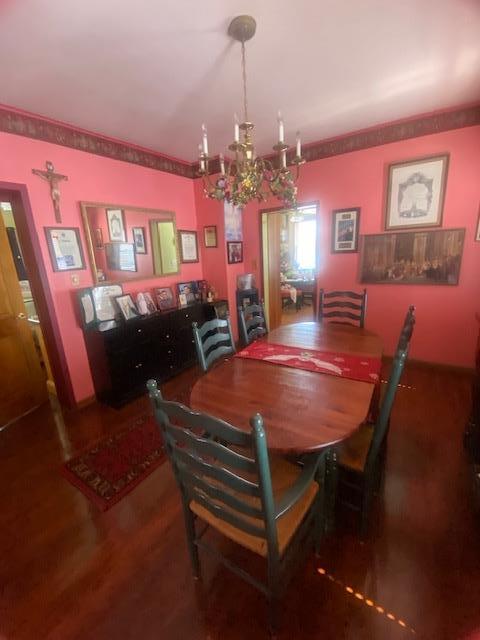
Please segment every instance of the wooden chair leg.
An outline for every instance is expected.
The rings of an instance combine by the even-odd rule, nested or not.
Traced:
[[[200,579],[201,576],[200,571],[200,566],[198,548],[195,542],[195,524],[194,517],[190,509],[183,499],[183,507],[187,542],[192,568],[192,572],[195,579]]]

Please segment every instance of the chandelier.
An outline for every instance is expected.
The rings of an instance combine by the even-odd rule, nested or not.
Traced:
[[[301,156],[301,141],[299,131],[296,135],[296,154],[291,163],[296,167],[296,179],[287,167],[287,151],[289,147],[285,142],[284,133],[284,123],[279,111],[278,118],[279,141],[272,148],[278,153],[277,167],[269,159],[256,156],[252,135],[254,125],[248,117],[247,88],[245,54],[245,42],[252,38],[256,30],[256,21],[249,15],[235,17],[229,25],[228,34],[241,43],[242,63],[244,121],[240,123],[235,115],[234,140],[228,147],[235,155],[229,163],[220,153],[219,158],[220,173],[215,180],[210,175],[209,163],[212,159],[208,154],[207,128],[202,124],[202,142],[199,146],[199,174],[203,179],[205,196],[221,201],[226,200],[236,206],[243,206],[253,200],[264,201],[272,195],[277,198],[288,208],[296,208],[297,187],[295,183],[299,176],[299,168],[305,161]]]

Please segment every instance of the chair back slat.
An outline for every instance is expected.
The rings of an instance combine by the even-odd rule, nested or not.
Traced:
[[[175,449],[175,463],[178,467],[178,461],[193,468],[199,473],[214,479],[230,487],[234,490],[252,496],[257,497],[261,494],[257,483],[248,480],[238,475],[227,469],[218,466],[212,463],[206,462],[198,457],[192,455],[187,451],[180,449]],[[171,440],[168,440],[171,446]]]
[[[338,298],[347,297],[359,300],[364,300],[364,293],[360,293],[351,291],[333,291],[329,292],[324,292],[324,298]]]
[[[278,543],[273,496],[265,431],[261,417],[257,414],[251,421],[251,432],[245,432],[239,437],[240,430],[225,422],[190,410],[179,403],[164,401],[155,381],[148,381],[148,387],[156,418],[162,434],[167,454],[172,464],[175,476],[180,488],[185,508],[190,508],[191,503],[206,510],[213,515],[243,532],[266,540],[268,557],[278,558]]]
[[[205,322],[200,328],[195,321],[192,325],[195,346],[199,363],[205,373],[211,365],[211,364],[223,356],[235,353],[235,346],[229,316],[225,319],[215,319]]]
[[[349,324],[353,324],[363,329],[365,323],[367,300],[367,291],[365,288],[361,294],[353,291],[341,291],[337,290],[326,293],[323,288],[319,290],[318,303],[317,320],[322,321],[326,319],[336,322]],[[342,311],[342,309],[351,309],[360,313],[353,314],[346,311]],[[336,320],[337,318],[345,320]],[[360,300],[360,303],[355,302]]]
[[[252,505],[247,503],[232,493],[225,491],[220,484],[212,484],[195,474],[190,472],[185,466],[183,473],[184,478],[189,487],[191,492],[195,492],[195,497],[199,491],[205,494],[210,498],[222,502],[229,507],[240,512],[245,515],[256,518],[262,518],[263,513],[258,499],[258,507]]]
[[[366,464],[366,472],[371,471],[376,462],[379,452],[388,432],[390,417],[400,380],[404,369],[408,354],[410,340],[412,335],[415,322],[415,308],[411,306],[405,320],[400,336],[401,347],[397,349],[393,360],[392,367],[386,390],[374,428],[373,436],[367,457]],[[408,337],[408,340],[402,339],[402,336]]]
[[[244,308],[238,306],[239,328],[240,335],[243,345],[246,346],[259,337],[266,335],[268,331],[263,304],[263,303],[250,305]]]
[[[188,422],[189,428],[202,430],[214,436],[220,440],[228,442],[238,447],[251,448],[252,440],[251,434],[243,430],[239,429],[220,419],[193,411],[179,403],[162,400],[162,407],[168,409],[168,416],[180,422]],[[148,388],[152,394],[156,389],[156,385],[149,385]]]
[[[334,302],[324,303],[323,307],[324,309],[333,308],[338,308],[343,309],[345,308],[360,311],[362,310],[362,305],[356,303],[343,301],[336,301]]]
[[[209,456],[221,461],[230,467],[251,473],[256,473],[256,466],[253,460],[233,450],[210,438],[195,435],[191,432],[187,430],[171,424],[168,429],[169,434],[173,436],[177,442],[188,446],[190,450]]]
[[[323,313],[323,318],[345,318],[360,322],[361,316],[357,314],[354,314],[350,312],[342,311],[337,311],[333,312],[334,311],[325,313]]]
[[[237,515],[232,511],[226,509],[196,492],[194,500],[199,504],[215,516],[221,519],[235,527],[251,535],[262,538],[266,538],[265,529],[252,523]],[[259,524],[262,520],[258,520]]]

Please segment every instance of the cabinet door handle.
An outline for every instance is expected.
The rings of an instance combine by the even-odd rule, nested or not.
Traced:
[[[140,369],[143,365],[143,363],[139,363],[135,365],[136,370],[137,369]]]
[[[189,318],[189,314],[185,314],[185,318]]]
[[[138,333],[142,333],[142,329],[140,328],[138,329],[137,330]]]
[[[167,333],[165,337],[167,338],[165,339],[167,339],[171,338],[170,337],[169,333],[168,335]]]
[[[173,352],[170,350],[168,350],[167,353],[170,354]]]

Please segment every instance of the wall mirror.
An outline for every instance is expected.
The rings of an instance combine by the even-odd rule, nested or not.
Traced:
[[[179,263],[176,224],[174,212],[102,203],[80,202],[92,269],[96,283],[112,283],[151,278],[179,273]]]

